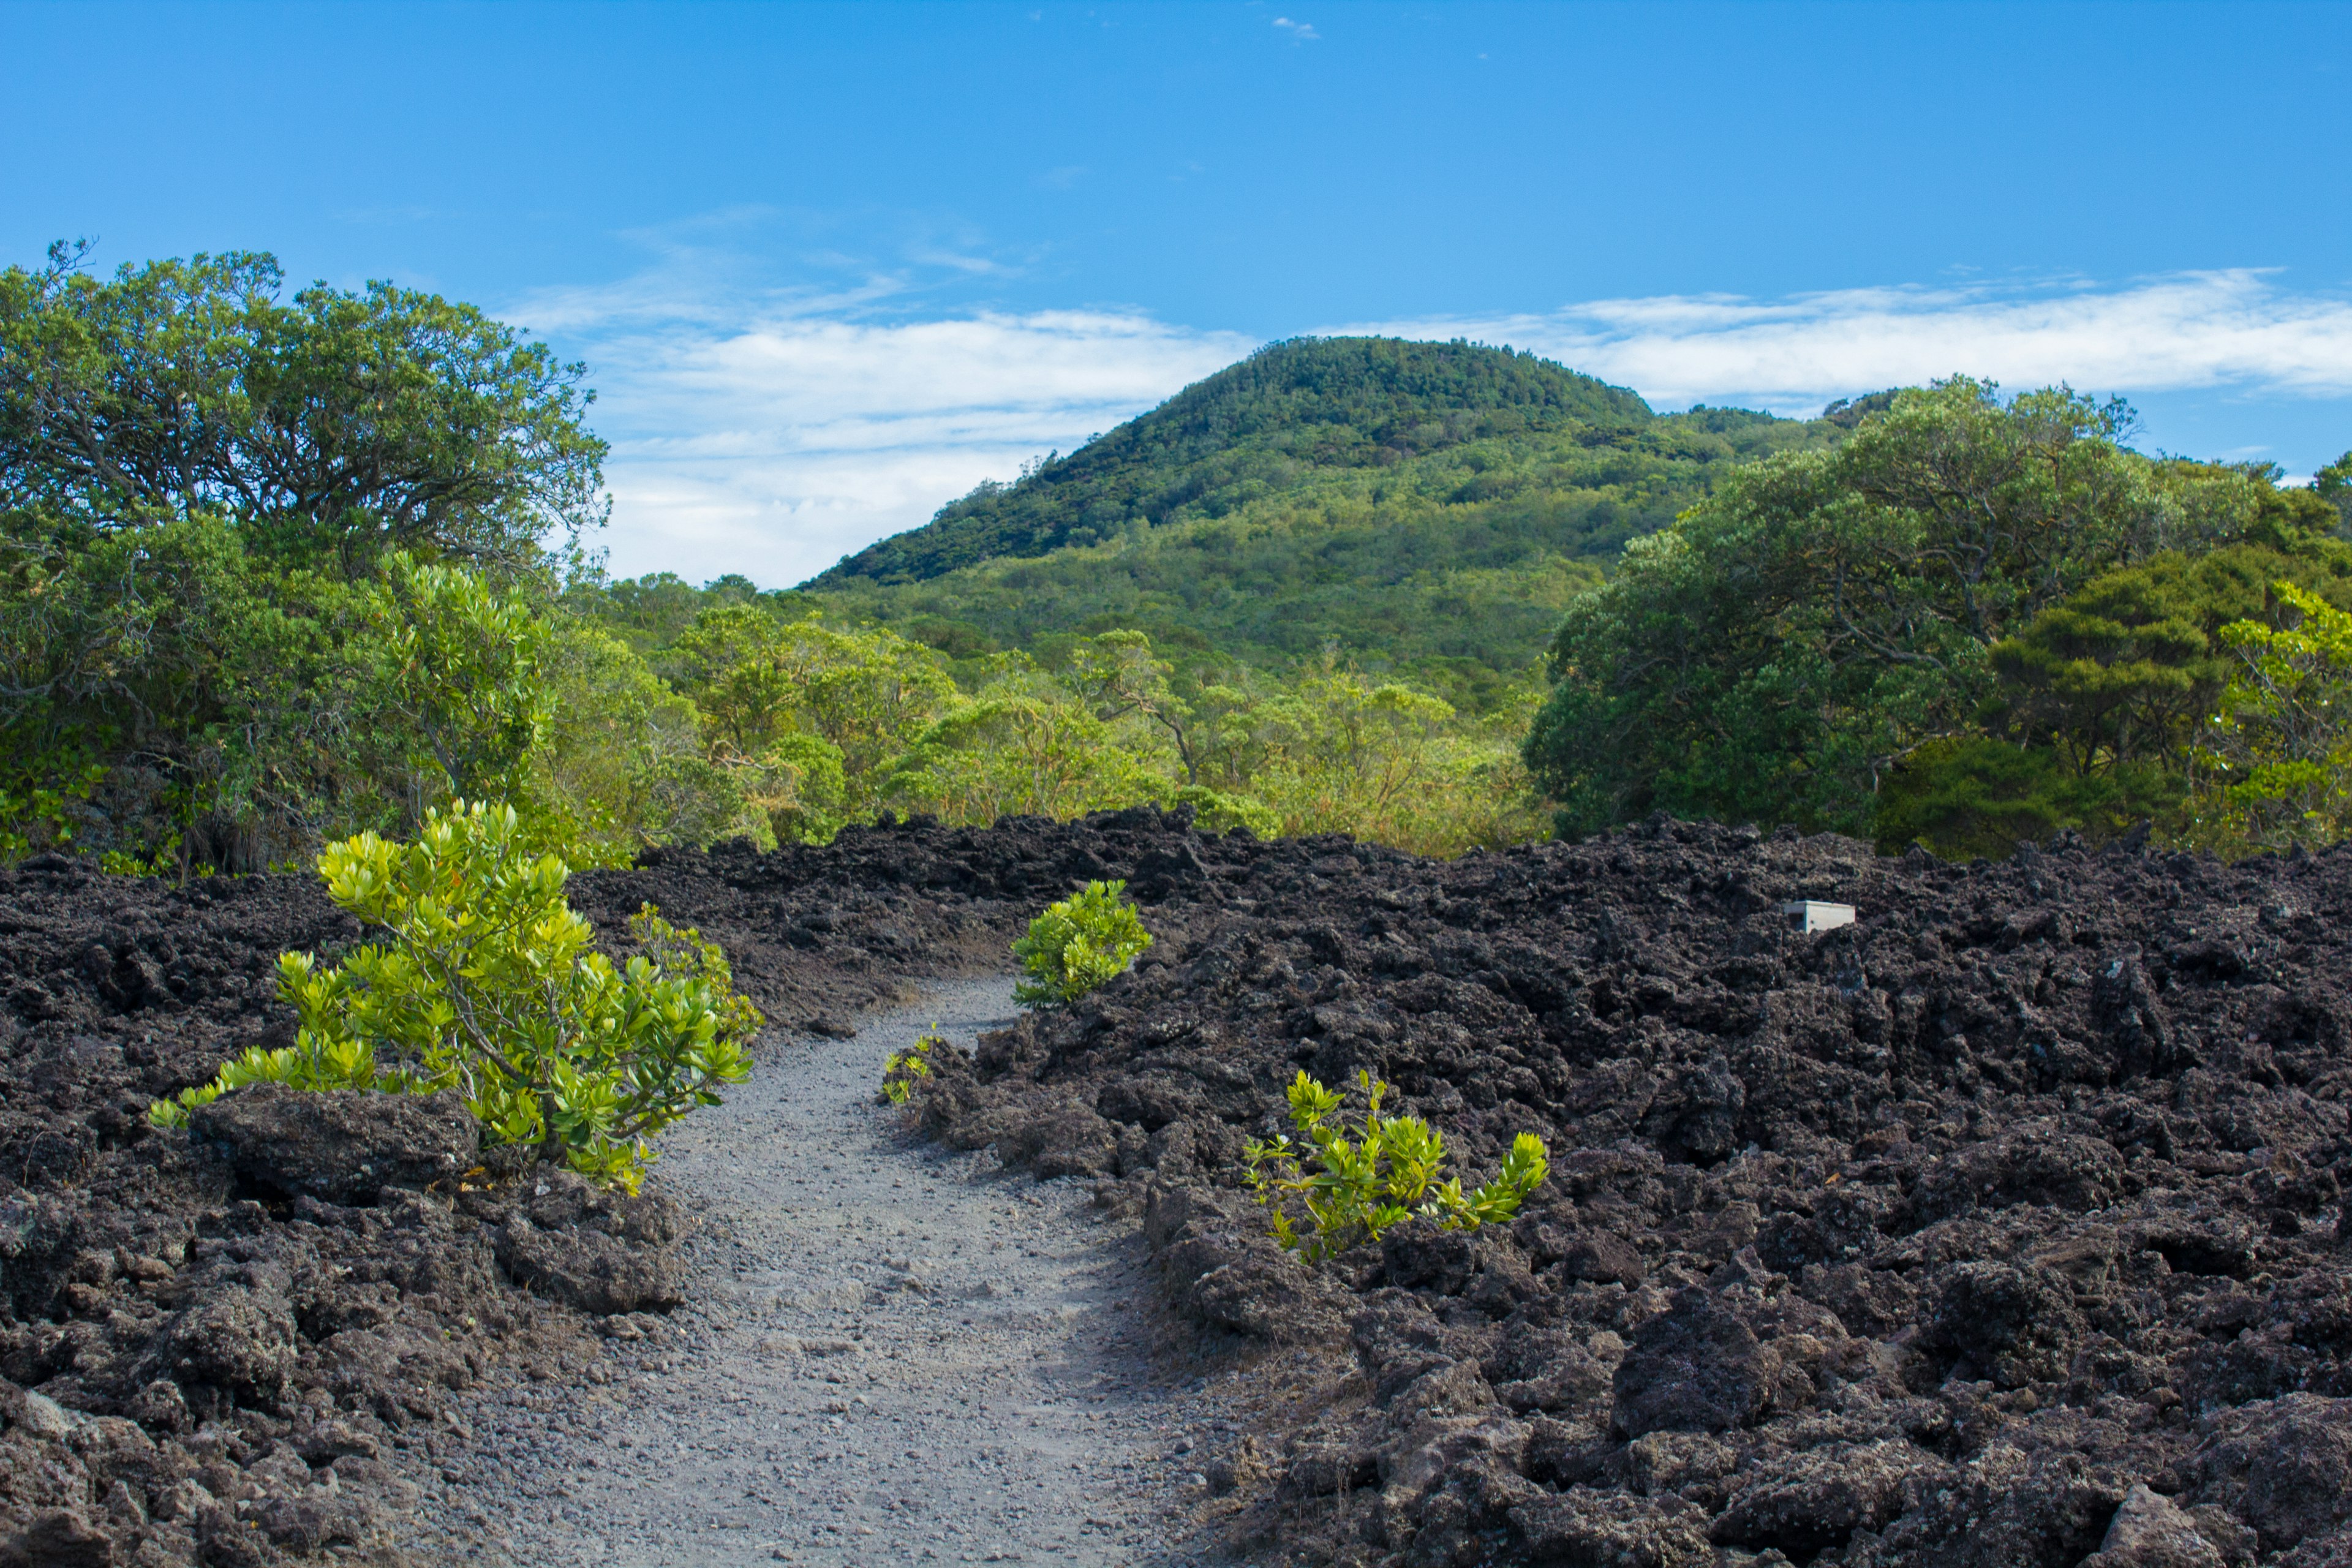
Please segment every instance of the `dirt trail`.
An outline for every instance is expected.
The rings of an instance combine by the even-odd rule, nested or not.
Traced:
[[[1009,980],[944,984],[919,1006],[871,1019],[854,1041],[793,1040],[771,1047],[752,1079],[666,1136],[656,1181],[699,1213],[683,1309],[638,1341],[609,1340],[580,1380],[485,1391],[468,1414],[480,1440],[456,1527],[502,1542],[512,1561],[546,1565],[1022,1562],[1110,1565],[1171,1561],[1158,1531],[1167,1506],[1200,1483],[1191,1457],[1208,1434],[1198,1391],[1155,1386],[1148,1364],[1140,1241],[1095,1221],[1084,1184],[1003,1174],[992,1154],[953,1154],[909,1142],[872,1100],[885,1058],[936,1022],[960,1046],[1012,1014]]]

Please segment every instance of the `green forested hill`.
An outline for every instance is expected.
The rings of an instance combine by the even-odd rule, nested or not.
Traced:
[[[1484,437],[1581,426],[1637,426],[1654,416],[1637,395],[1534,357],[1465,344],[1359,338],[1293,340],[1270,345],[1067,456],[1048,460],[1013,487],[989,483],[943,509],[929,525],[875,543],[821,575],[819,584],[862,577],[887,584],[918,581],[1003,556],[1038,556],[1066,545],[1098,543],[1131,527],[1223,515],[1251,500],[1294,488],[1319,470],[1376,468]]]
[[[1565,604],[1629,538],[1658,530],[1740,460],[1841,437],[1840,426],[1728,409],[1657,416],[1634,395],[1528,354],[1466,344],[1339,338],[1276,343],[1009,486],[987,485],[944,509],[930,524],[870,546],[803,587],[825,607],[886,622],[957,655],[1124,626],[1147,631],[1166,651],[1283,665],[1329,649],[1366,666],[1411,672],[1472,703],[1537,662]]]

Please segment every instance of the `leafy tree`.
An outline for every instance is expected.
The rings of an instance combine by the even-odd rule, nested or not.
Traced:
[[[380,702],[396,734],[413,738],[408,761],[416,776],[420,807],[425,799],[511,797],[522,793],[522,774],[555,708],[545,681],[554,635],[531,597],[521,590],[497,591],[475,574],[444,566],[419,564],[402,552],[390,556],[372,608],[382,663]]]
[[[606,447],[582,426],[584,372],[472,308],[379,282],[356,294],[315,285],[282,301],[283,276],[273,258],[247,252],[127,266],[104,281],[82,270],[86,248],[58,245],[44,268],[0,270],[0,507],[37,510],[97,531],[205,512],[233,521],[268,551],[308,562],[331,552],[345,572],[365,571],[380,549],[397,548],[513,568],[538,561],[541,537],[556,531],[575,543],[604,517],[600,465]]]
[[[1900,394],[1834,450],[1782,455],[1739,470],[1666,531],[1629,544],[1615,579],[1572,605],[1553,646],[1557,687],[1532,725],[1524,753],[1539,784],[1559,802],[1562,830],[1583,833],[1664,808],[1681,814],[1869,832],[1880,784],[1916,747],[1979,732],[1979,713],[2000,693],[1994,647],[2103,572],[2172,549],[2198,554],[2241,539],[2298,534],[2305,507],[2246,468],[2151,461],[2122,447],[2129,413],[2056,388],[2002,402],[1990,384],[1961,379]],[[2021,672],[2035,655],[2017,644],[2012,663]]]
[[[670,689],[625,643],[589,623],[561,615],[551,618],[543,669],[550,708],[520,796],[580,864],[625,864],[645,847],[669,843],[705,847],[719,839],[742,836],[772,847],[774,837],[770,804],[760,793],[771,781],[761,774],[713,763],[705,753],[695,704]]]
[[[1121,727],[1099,717],[1084,699],[1022,653],[997,656],[994,672],[979,692],[921,731],[883,781],[886,795],[954,820],[985,823],[1008,816],[1034,815],[1066,819],[1089,812],[1167,797],[1175,787],[1162,761],[1166,748],[1154,732],[1139,725]]]
[[[2339,603],[2352,604],[2352,551],[2332,539],[2306,534],[2288,551],[2265,544],[2236,544],[2199,558],[2170,551],[2097,577],[1991,650],[2000,690],[1980,714],[1987,738],[1931,741],[1904,758],[1884,783],[1874,816],[1877,842],[1890,852],[1916,838],[1945,855],[2005,855],[2017,840],[2072,828],[2095,843],[2147,821],[2177,832],[2195,778],[2194,752],[2239,663],[2222,637],[2229,624],[2270,614],[2273,581],[2284,578]]]
[[[2315,496],[2335,509],[2338,517],[2337,528],[2340,532],[2352,533],[2352,451],[2348,451],[2333,462],[2321,468],[2314,479],[2313,489]]]
[[[793,736],[814,737],[834,750],[855,810],[870,803],[879,769],[901,751],[915,730],[951,704],[955,685],[932,651],[887,630],[831,628],[814,615],[786,622],[761,605],[730,605],[703,612],[677,640],[686,691],[697,700],[712,738],[735,756],[756,760]]]

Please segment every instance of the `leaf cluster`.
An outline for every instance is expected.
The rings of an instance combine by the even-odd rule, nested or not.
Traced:
[[[1091,881],[1073,896],[1048,905],[1011,948],[1029,979],[1015,983],[1014,1000],[1025,1006],[1049,1006],[1072,1003],[1112,980],[1154,941],[1132,904],[1125,900],[1124,880]]]
[[[1509,1220],[1549,1173],[1548,1152],[1541,1139],[1529,1131],[1517,1134],[1492,1180],[1465,1194],[1459,1176],[1446,1177],[1444,1136],[1420,1118],[1385,1115],[1381,1109],[1390,1086],[1360,1069],[1357,1087],[1365,1100],[1360,1121],[1345,1116],[1346,1094],[1328,1089],[1301,1068],[1286,1091],[1289,1112],[1297,1141],[1286,1133],[1246,1145],[1246,1184],[1267,1212],[1274,1235],[1280,1245],[1314,1261],[1338,1256],[1416,1215],[1452,1231]]]
[[[908,1102],[917,1088],[933,1074],[932,1052],[949,1043],[934,1025],[933,1029],[918,1037],[905,1052],[893,1053],[887,1058],[878,1099],[884,1103],[902,1106]]]

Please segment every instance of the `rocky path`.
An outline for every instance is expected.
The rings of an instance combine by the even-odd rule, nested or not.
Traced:
[[[485,1392],[470,1413],[480,1456],[462,1477],[459,1526],[533,1566],[1016,1562],[1078,1565],[1174,1562],[1161,1523],[1201,1484],[1189,1456],[1209,1436],[1200,1388],[1157,1384],[1146,1352],[1140,1240],[1096,1223],[1083,1186],[1000,1173],[992,1154],[955,1154],[911,1142],[872,1100],[885,1058],[934,1023],[961,1046],[1011,1014],[1009,980],[943,984],[920,1006],[872,1019],[854,1041],[792,1040],[770,1047],[753,1078],[667,1135],[656,1179],[699,1213],[685,1307],[637,1340],[612,1339],[576,1383]]]

